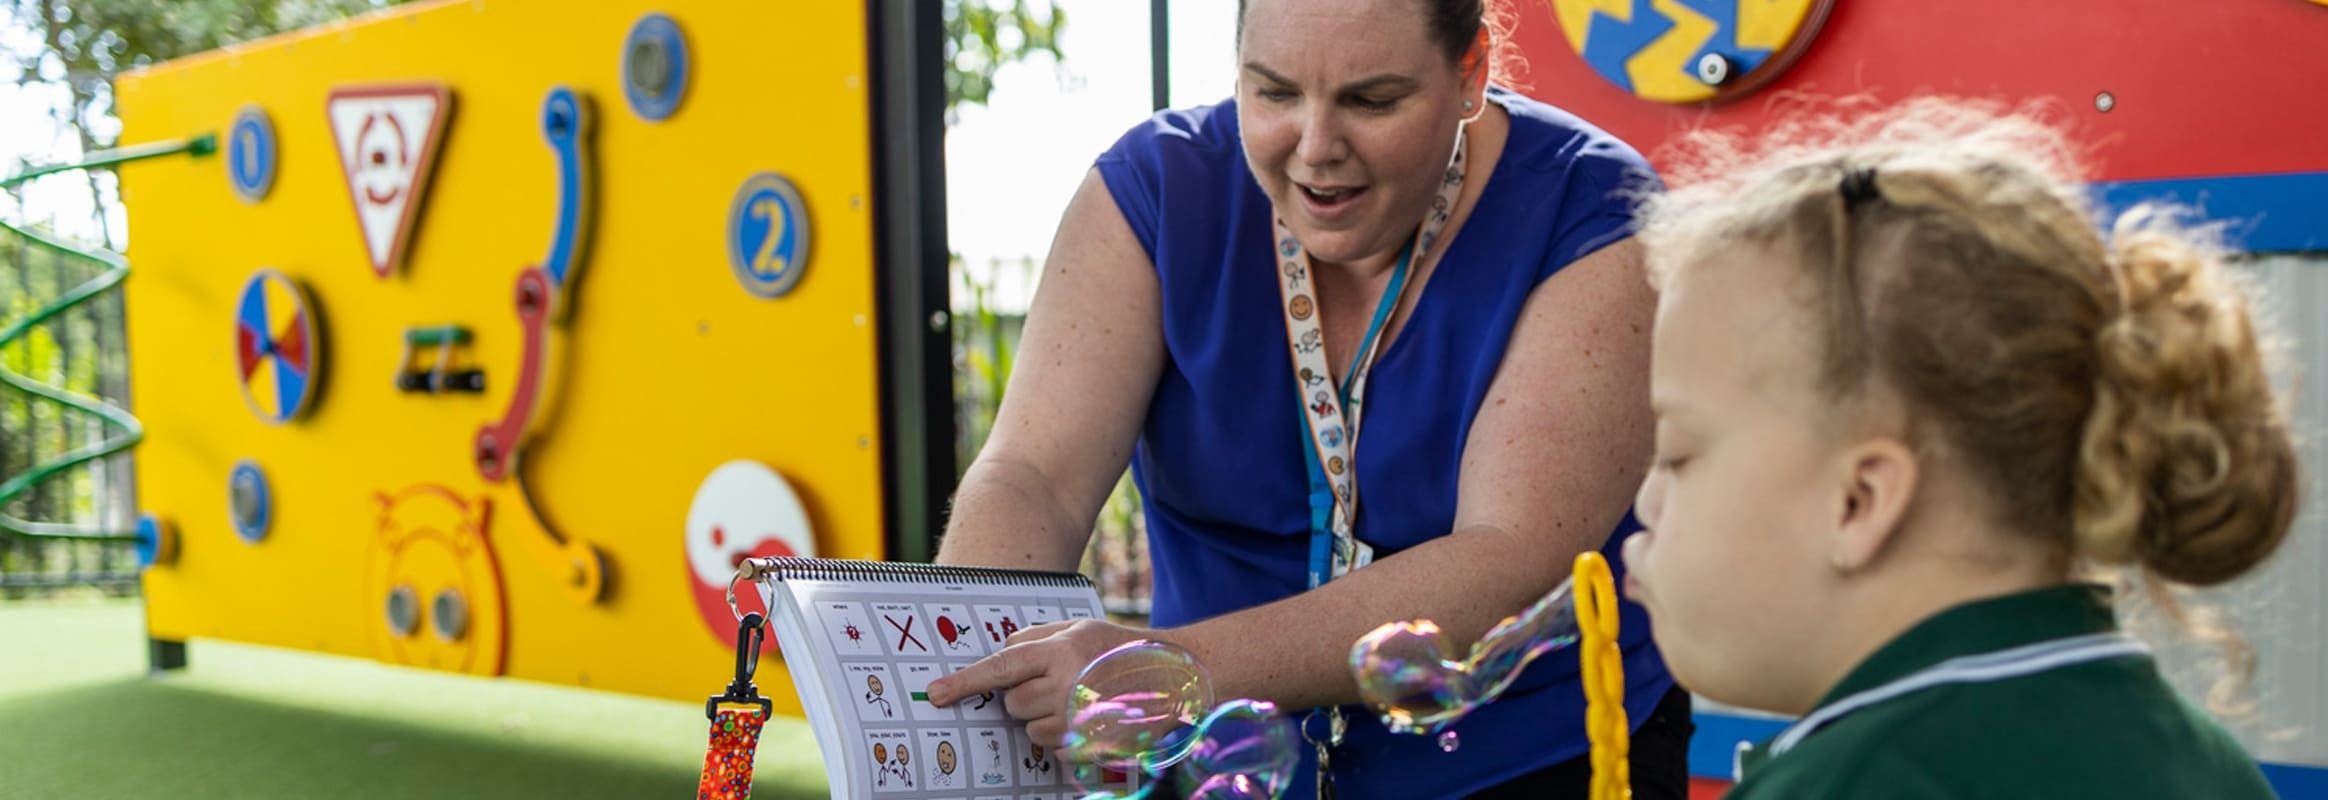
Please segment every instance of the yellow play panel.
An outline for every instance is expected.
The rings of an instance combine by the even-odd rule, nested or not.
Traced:
[[[420,4],[154,67],[119,81],[124,142],[219,133],[218,157],[149,161],[122,168],[134,272],[126,290],[135,410],[149,432],[136,457],[140,507],[176,535],[175,557],[145,573],[151,636],[212,637],[697,701],[726,684],[735,626],[720,592],[737,557],[785,552],[860,559],[884,556],[867,21],[864,3],[789,3],[781,13],[725,0],[572,3],[553,0],[477,0]],[[788,684],[773,659],[762,666],[761,686]]]

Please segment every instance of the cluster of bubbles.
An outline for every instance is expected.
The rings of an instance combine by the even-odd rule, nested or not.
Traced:
[[[1273,800],[1284,793],[1301,760],[1298,728],[1269,702],[1240,699],[1216,702],[1209,676],[1188,650],[1170,643],[1144,640],[1124,644],[1100,656],[1082,671],[1070,693],[1063,759],[1071,766],[1067,775],[1086,800],[1146,800],[1157,795],[1208,800]],[[1436,624],[1426,620],[1387,623],[1354,644],[1349,660],[1362,697],[1392,732],[1437,736],[1441,749],[1454,752],[1460,741],[1452,727],[1466,715],[1500,696],[1534,658],[1578,643],[1580,634],[1571,578],[1518,614],[1495,625],[1458,660]]]
[[[1271,702],[1241,699],[1216,702],[1209,676],[1188,650],[1170,643],[1142,640],[1122,645],[1098,657],[1079,674],[1067,704],[1067,728],[1062,755],[1070,782],[1089,800],[1143,800],[1155,796],[1225,800],[1273,800],[1283,794],[1300,762],[1299,733]]]
[[[1535,657],[1576,644],[1580,633],[1572,600],[1572,577],[1517,615],[1504,619],[1474,644],[1466,658],[1456,659],[1437,625],[1427,620],[1386,623],[1361,638],[1351,649],[1350,664],[1364,701],[1378,713],[1384,725],[1393,732],[1439,736],[1441,749],[1452,751],[1459,742],[1450,728],[1462,717],[1500,696]]]

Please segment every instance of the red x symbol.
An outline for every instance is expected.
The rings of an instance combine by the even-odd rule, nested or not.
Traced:
[[[882,619],[897,630],[901,637],[896,647],[901,651],[905,648],[907,642],[911,642],[916,648],[928,652],[927,646],[921,643],[910,628],[913,618],[908,614],[903,623],[885,613]]]

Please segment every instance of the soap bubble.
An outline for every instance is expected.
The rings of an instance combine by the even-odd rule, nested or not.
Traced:
[[[1233,798],[1274,798],[1284,793],[1300,763],[1300,735],[1294,724],[1267,701],[1238,699],[1223,704],[1199,724],[1197,741],[1179,771],[1180,786],[1195,786],[1190,797]]]
[[[1240,699],[1216,705],[1208,675],[1189,650],[1170,643],[1144,640],[1128,643],[1102,654],[1082,671],[1067,697],[1067,732],[1060,752],[1069,784],[1082,792],[1080,800],[1144,800],[1150,796],[1199,797],[1215,800],[1273,800],[1285,792],[1300,762],[1301,741],[1298,729],[1270,702]]]
[[[1138,788],[1130,788],[1130,778],[1122,771],[1105,769],[1094,765],[1068,762],[1066,776],[1068,783],[1082,793],[1065,795],[1073,800],[1146,800],[1156,793],[1160,783],[1151,779],[1142,781]]]
[[[1284,787],[1280,784],[1273,785],[1247,774],[1225,774],[1212,776],[1196,786],[1188,796],[1189,800],[1273,800],[1281,795]]]
[[[1117,647],[1098,657],[1079,674],[1069,695],[1063,756],[1072,762],[1126,771],[1154,772],[1181,761],[1197,741],[1195,725],[1215,707],[1210,678],[1187,649],[1167,642],[1137,640]]]
[[[1571,598],[1571,578],[1519,614],[1501,621],[1478,641],[1464,659],[1455,659],[1439,628],[1431,621],[1391,622],[1372,630],[1352,647],[1350,663],[1364,701],[1376,710],[1385,726],[1396,733],[1440,734],[1470,712],[1499,696],[1537,656],[1575,644],[1579,634]],[[1453,740],[1442,740],[1442,748],[1452,750]]]
[[[1469,681],[1468,667],[1449,658],[1438,627],[1429,621],[1391,623],[1377,628],[1358,641],[1351,656],[1362,698],[1379,712],[1386,727],[1394,732],[1409,733],[1424,730],[1464,713]]]

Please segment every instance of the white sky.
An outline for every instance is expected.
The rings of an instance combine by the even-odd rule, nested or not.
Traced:
[[[1149,4],[1141,0],[1058,0],[1067,22],[1063,38],[1064,70],[1047,57],[1001,69],[987,107],[963,109],[947,137],[948,238],[964,262],[963,276],[996,287],[995,306],[1019,309],[1031,294],[1029,260],[1041,261],[1062,211],[1095,158],[1127,130],[1151,114]],[[1217,102],[1234,91],[1234,0],[1173,0],[1170,36],[1172,106]]]
[[[64,87],[53,85],[20,86],[0,83],[0,173],[14,173],[20,158],[44,164],[78,159],[80,151],[76,136],[56,125],[48,110],[67,103]],[[35,181],[22,189],[26,208],[20,210],[9,196],[0,192],[0,214],[10,220],[45,224],[69,236],[94,241],[97,237],[92,201],[85,178],[74,172]],[[42,45],[37,36],[9,16],[0,18],[0,51],[8,54],[7,62],[13,64],[20,56],[39,52]],[[119,214],[113,220],[119,237]]]
[[[1057,0],[1068,22],[1063,34],[1064,66],[1047,57],[1001,69],[987,107],[964,107],[947,138],[949,237],[970,278],[996,287],[995,306],[1021,309],[1031,293],[1029,259],[1039,260],[1047,250],[1060,213],[1094,158],[1130,127],[1151,114],[1149,4],[1141,0]],[[1173,0],[1171,38],[1173,106],[1215,102],[1232,92],[1234,77],[1233,31],[1235,0]],[[0,86],[0,172],[12,171],[18,157],[45,163],[79,158],[78,142],[54,125],[46,110],[62,102],[62,88]],[[70,173],[27,185],[23,210],[0,194],[0,212],[10,219],[49,224],[69,236],[95,240],[92,205],[84,179]],[[39,41],[10,18],[0,28],[0,47],[14,53],[37,50]],[[114,218],[114,235],[121,241],[122,219]]]

